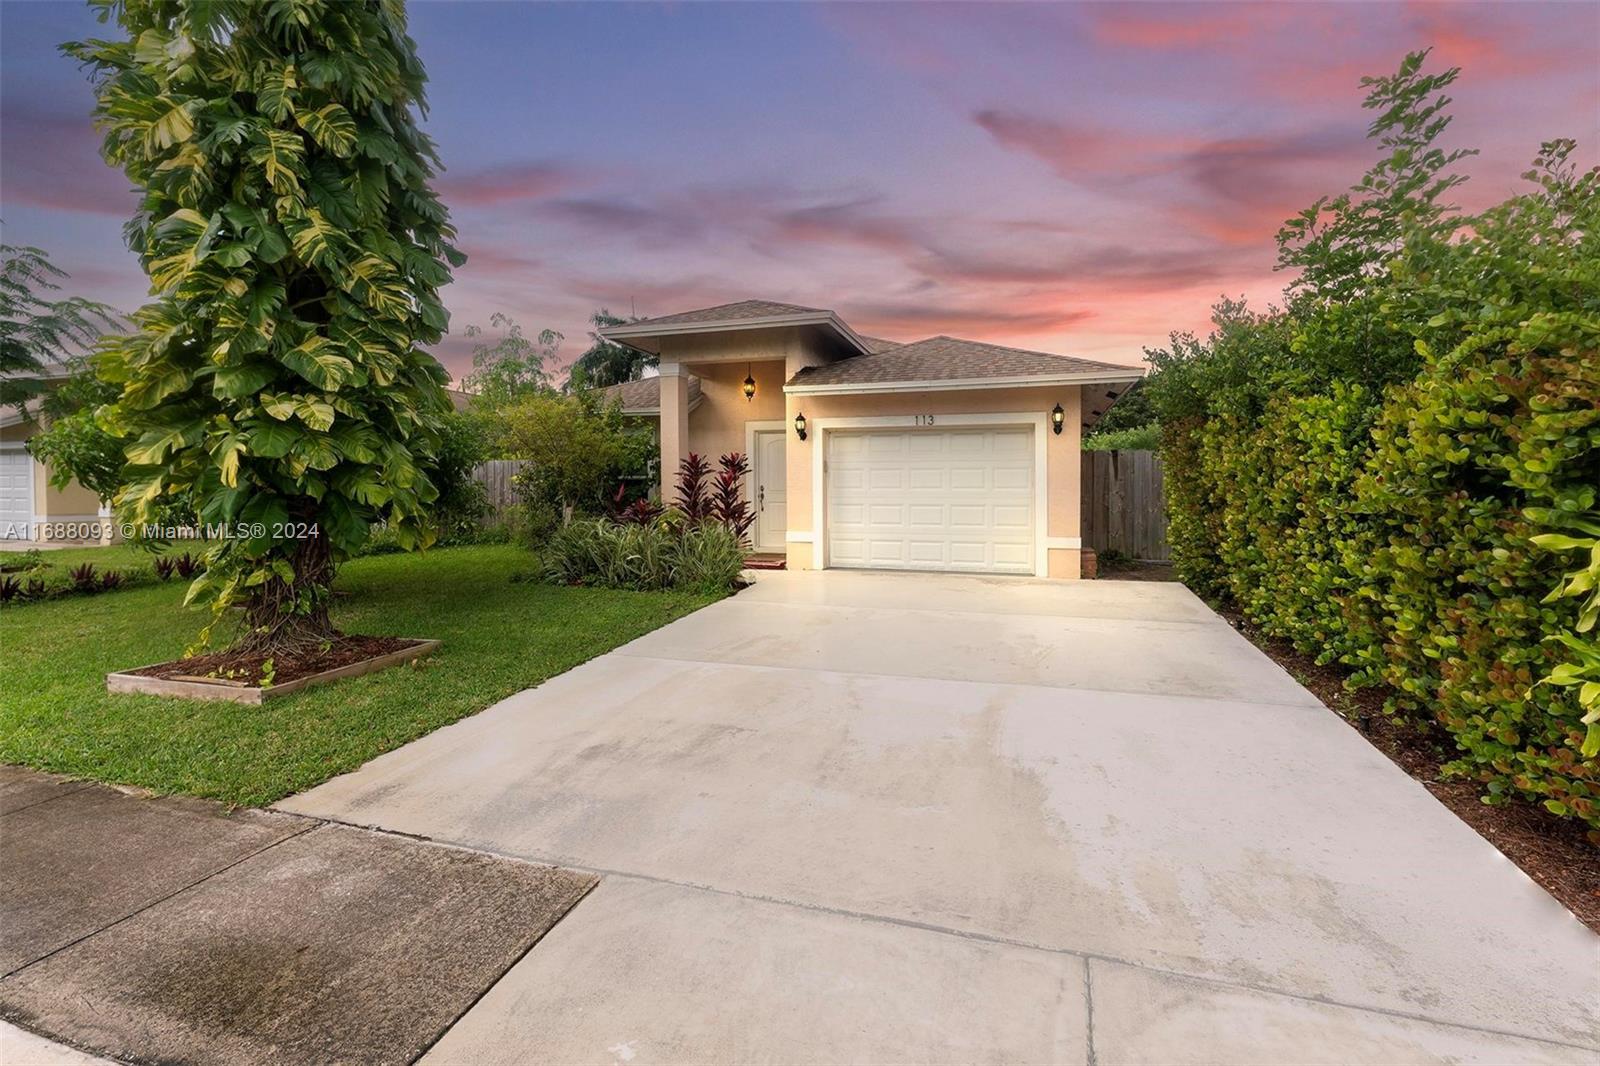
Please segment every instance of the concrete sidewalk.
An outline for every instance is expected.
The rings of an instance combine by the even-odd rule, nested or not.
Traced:
[[[831,572],[761,574],[755,587],[281,804],[282,809],[605,874],[595,894],[491,990],[429,1054],[442,1062],[900,1061],[1295,1062],[1596,1062],[1600,1045],[1600,939],[1185,590],[1165,583],[1079,582]]]
[[[83,1061],[40,1035],[116,1059],[238,1063],[411,1062],[594,886],[596,878],[271,812],[223,812],[217,804],[175,797],[155,798],[0,766],[0,1017],[29,1031],[2,1033],[7,1061]]]

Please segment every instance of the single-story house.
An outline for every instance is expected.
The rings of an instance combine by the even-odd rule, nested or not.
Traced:
[[[860,336],[833,311],[755,299],[604,327],[601,336],[659,357],[660,376],[619,386],[624,412],[658,418],[663,498],[670,502],[679,461],[691,452],[710,458],[739,451],[752,457],[748,496],[758,511],[751,538],[756,551],[783,553],[789,569],[856,568],[1014,573],[1061,578],[1080,577],[1080,436],[1144,370],[1138,368],[943,336],[903,344]]]
[[[0,412],[0,543],[14,544],[71,543],[96,543],[110,538],[109,511],[92,491],[73,480],[60,490],[50,485],[50,470],[26,451],[26,442],[40,429],[32,402],[22,412],[11,406]]]

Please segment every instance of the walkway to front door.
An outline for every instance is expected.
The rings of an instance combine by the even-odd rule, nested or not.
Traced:
[[[1600,940],[1180,585],[826,571],[760,574],[754,587],[282,804],[286,809],[602,874],[602,883],[466,1014],[430,1053],[432,1061],[1086,1061],[1114,1062],[1593,1061],[1600,1041]]]

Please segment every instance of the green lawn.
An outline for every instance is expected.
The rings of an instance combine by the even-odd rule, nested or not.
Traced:
[[[247,805],[262,805],[326,779],[559,673],[703,606],[716,597],[679,592],[651,593],[557,587],[508,579],[533,564],[526,550],[507,546],[437,549],[421,555],[388,555],[355,560],[341,569],[335,621],[346,632],[439,638],[444,646],[421,662],[317,688],[256,706],[106,693],[105,673],[178,657],[204,623],[205,613],[182,609],[183,582],[0,609],[0,762]]]

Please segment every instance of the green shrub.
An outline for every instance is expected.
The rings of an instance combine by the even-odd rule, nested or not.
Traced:
[[[603,518],[574,519],[552,535],[541,552],[548,577],[552,582],[647,590],[667,588],[673,584],[673,557],[676,538],[668,531],[656,525],[622,525]]]
[[[1161,371],[1149,389],[1158,414],[1173,556],[1180,577],[1206,598],[1232,600],[1257,627],[1320,659],[1350,667],[1350,686],[1385,685],[1391,713],[1441,725],[1459,748],[1445,772],[1479,781],[1490,804],[1518,795],[1600,830],[1600,508],[1600,176],[1571,166],[1572,141],[1549,141],[1527,175],[1535,188],[1472,218],[1451,216],[1439,196],[1456,182],[1442,171],[1452,157],[1427,148],[1448,121],[1428,95],[1455,76],[1421,76],[1420,57],[1409,57],[1399,77],[1377,81],[1371,103],[1388,109],[1376,127],[1393,153],[1350,194],[1320,205],[1280,235],[1281,263],[1304,270],[1286,309],[1258,315],[1224,301],[1209,339],[1180,336],[1151,358]]]
[[[1101,432],[1087,437],[1081,442],[1084,451],[1138,450],[1156,450],[1159,445],[1159,426],[1154,423],[1145,425]]]
[[[736,535],[726,527],[712,522],[690,527],[664,520],[643,524],[621,524],[605,518],[577,518],[555,532],[540,551],[547,579],[554,583],[643,590],[654,590],[674,587],[723,592],[736,586],[746,555]]]
[[[489,435],[482,419],[470,413],[451,411],[440,417],[438,442],[423,468],[438,491],[431,515],[441,546],[478,543],[489,512],[486,488],[473,477],[474,468],[489,457],[491,448]]]
[[[678,587],[709,591],[724,591],[735,587],[744,567],[746,549],[737,534],[728,526],[718,523],[706,523],[685,530],[676,543],[674,557],[674,584]]]

